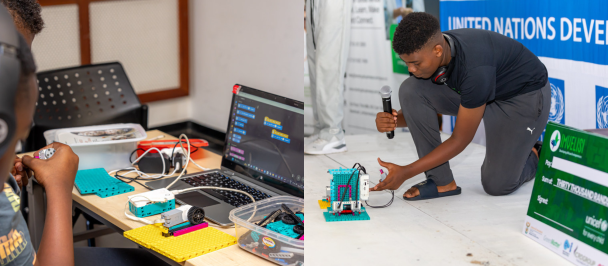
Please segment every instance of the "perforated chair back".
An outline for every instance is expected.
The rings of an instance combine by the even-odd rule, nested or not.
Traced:
[[[34,118],[35,125],[31,133],[26,146],[28,151],[39,149],[47,145],[43,135],[44,131],[51,129],[119,123],[139,123],[147,130],[147,106],[141,104],[122,66],[119,62],[82,66],[64,69],[46,71],[37,74],[39,95]]]

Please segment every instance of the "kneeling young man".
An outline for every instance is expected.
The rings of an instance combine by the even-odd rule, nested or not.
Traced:
[[[398,189],[404,181],[425,171],[427,180],[410,188],[403,196],[407,200],[427,199],[460,194],[460,189],[456,184],[448,161],[463,151],[472,140],[480,123],[484,119],[486,138],[486,154],[481,170],[481,179],[484,190],[491,195],[505,195],[513,192],[526,182],[533,179],[536,172],[541,143],[537,141],[547,123],[550,106],[550,87],[546,68],[538,58],[519,42],[495,32],[477,29],[460,29],[441,32],[439,21],[428,13],[412,13],[403,19],[398,26],[394,36],[393,49],[407,65],[412,77],[405,80],[400,87],[399,96],[402,109],[391,114],[382,112],[377,114],[376,123],[379,132],[389,132],[398,127],[409,127],[420,159],[406,166],[401,166],[379,160],[380,165],[389,169],[389,177],[371,190]],[[451,137],[442,143],[437,120],[437,113],[458,116]]]

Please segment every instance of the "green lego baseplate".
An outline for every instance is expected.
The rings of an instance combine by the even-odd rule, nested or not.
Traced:
[[[365,209],[365,207],[360,207],[362,208],[362,212],[361,213],[355,212],[353,216],[353,214],[340,214],[342,215],[335,214],[331,214],[332,208],[328,207],[326,212],[323,213],[325,218],[326,222],[330,222],[349,221],[366,220],[370,220],[370,217]]]
[[[112,177],[102,168],[94,168],[96,169],[78,170],[75,181],[75,186],[82,195],[94,193],[100,197],[104,198],[134,191],[134,187]]]
[[[331,192],[331,203],[344,199],[344,201],[359,201],[359,187],[357,186],[359,178],[359,170],[352,168],[348,169],[340,168],[338,169],[330,169],[328,172],[332,175]],[[350,186],[348,187],[339,187],[341,186]],[[345,192],[347,195],[343,196]],[[350,193],[351,198],[348,197]],[[340,192],[340,195],[337,193]]]

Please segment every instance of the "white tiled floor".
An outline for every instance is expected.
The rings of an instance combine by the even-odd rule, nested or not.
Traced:
[[[462,188],[462,195],[431,200],[410,202],[403,200],[402,195],[408,188],[424,179],[423,174],[406,181],[395,194],[395,201],[390,207],[381,209],[367,208],[371,221],[336,222],[326,223],[317,201],[323,197],[330,178],[326,170],[340,167],[351,168],[355,162],[361,163],[371,175],[371,181],[374,185],[378,180],[380,167],[376,160],[379,156],[382,160],[402,165],[410,163],[418,158],[411,136],[407,133],[398,132],[393,140],[388,140],[384,134],[346,136],[349,152],[324,156],[305,156],[305,203],[307,207],[306,260],[307,265],[512,265],[572,265],[554,253],[523,235],[522,231],[533,183],[528,183],[511,195],[498,197],[490,196],[483,191],[480,179],[480,169],[485,153],[485,147],[473,143],[450,162],[458,186]],[[390,192],[371,192],[369,204],[382,205],[390,200]]]

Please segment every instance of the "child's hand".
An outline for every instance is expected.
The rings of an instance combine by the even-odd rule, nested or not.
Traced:
[[[68,191],[71,193],[78,167],[79,158],[68,145],[55,142],[43,148],[55,148],[55,153],[51,158],[44,160],[25,155],[22,159],[23,164],[33,170],[36,180],[47,190],[60,190],[65,192]],[[35,157],[38,153],[37,151],[34,155]]]
[[[22,159],[16,156],[13,168],[11,169],[11,173],[17,182],[20,188],[27,186],[28,182],[28,177],[31,176],[31,170],[29,173],[25,172],[29,170],[25,168],[22,162]]]

